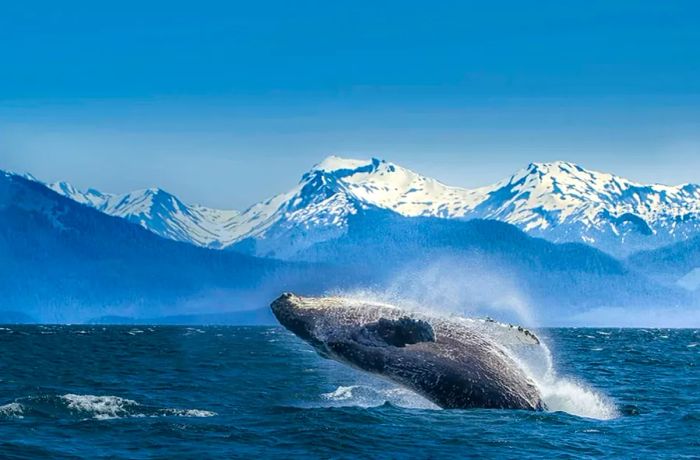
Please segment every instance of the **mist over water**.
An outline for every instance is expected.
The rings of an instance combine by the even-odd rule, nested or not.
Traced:
[[[502,321],[511,321],[531,327],[537,325],[535,312],[530,307],[527,297],[518,286],[517,277],[507,268],[485,263],[482,259],[473,261],[463,258],[453,258],[444,256],[431,261],[423,267],[407,269],[393,278],[387,290],[395,297],[413,302],[438,311],[463,314],[470,316],[493,316]]]
[[[380,287],[349,290],[333,290],[328,295],[342,295],[370,300],[377,300],[407,308],[483,318],[490,317],[499,321],[535,328],[548,327],[622,327],[677,328],[700,327],[700,306],[692,304],[661,303],[657,305],[604,305],[582,309],[574,306],[540,305],[528,291],[529,282],[507,265],[486,258],[440,255],[422,263],[413,263],[399,271]]]
[[[328,292],[327,294],[390,304],[411,310],[415,310],[440,314],[455,314],[470,317],[492,317],[499,321],[515,323],[530,327],[538,326],[537,310],[531,307],[528,297],[519,286],[518,277],[505,267],[498,267],[480,260],[471,261],[462,257],[458,258],[444,256],[433,259],[421,267],[407,267],[396,274],[380,288],[368,288],[344,290],[336,289]]]

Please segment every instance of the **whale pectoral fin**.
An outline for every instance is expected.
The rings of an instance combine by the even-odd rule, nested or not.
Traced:
[[[376,322],[367,324],[360,328],[353,334],[353,338],[364,345],[373,346],[383,346],[404,347],[407,345],[423,342],[435,342],[435,335],[432,327],[428,322],[408,317],[403,317],[398,319],[380,319]]]

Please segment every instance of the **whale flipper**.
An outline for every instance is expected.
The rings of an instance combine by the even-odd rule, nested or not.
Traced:
[[[356,341],[364,345],[377,346],[385,346],[404,347],[407,345],[423,342],[435,342],[435,335],[431,325],[428,322],[404,316],[398,319],[391,319],[381,318],[375,322],[367,324],[361,327],[353,334]]]

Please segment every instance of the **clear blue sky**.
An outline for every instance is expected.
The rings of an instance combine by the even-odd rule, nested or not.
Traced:
[[[158,184],[192,202],[237,209],[292,186],[303,171],[330,153],[360,157],[381,156],[458,186],[482,185],[501,178],[532,161],[567,160],[645,181],[673,183],[700,180],[700,1],[635,1],[343,2],[329,1],[213,2],[156,2],[4,2],[0,16],[0,168],[31,172],[45,180],[67,179],[80,186],[118,192]]]

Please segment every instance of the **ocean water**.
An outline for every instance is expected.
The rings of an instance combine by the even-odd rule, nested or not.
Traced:
[[[539,413],[508,410],[440,410],[417,395],[318,356],[310,347],[279,327],[199,327],[11,326],[0,327],[0,458],[434,458],[574,458],[597,457],[638,458],[699,458],[700,450],[700,330],[587,329],[548,329],[540,332],[550,349],[553,367],[537,376],[551,411]]]

